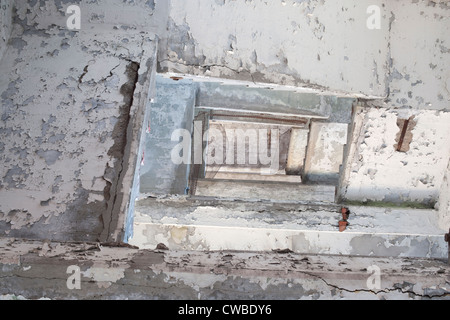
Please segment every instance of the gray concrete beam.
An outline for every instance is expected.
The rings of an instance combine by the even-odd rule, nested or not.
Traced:
[[[29,299],[183,299],[195,300],[214,299],[230,299],[234,300],[249,299],[336,299],[450,299],[449,281],[450,267],[440,260],[404,259],[305,255],[295,254],[287,251],[273,252],[195,252],[139,250],[134,248],[113,247],[99,243],[83,243],[79,244],[23,241],[15,239],[0,239],[0,277],[1,281],[0,294]]]

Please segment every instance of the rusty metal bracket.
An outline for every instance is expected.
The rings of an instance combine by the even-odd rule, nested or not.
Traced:
[[[347,227],[349,224],[348,219],[350,214],[350,210],[347,208],[343,207],[341,208],[342,220],[339,221],[339,231],[341,232],[345,231]]]

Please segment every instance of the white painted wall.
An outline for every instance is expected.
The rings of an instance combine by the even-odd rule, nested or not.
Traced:
[[[448,140],[450,133],[450,113],[423,110],[419,111],[367,108],[358,114],[355,127],[356,131],[354,136],[347,167],[344,198],[348,200],[363,201],[367,200],[376,201],[403,202],[437,202],[450,156],[450,147]],[[413,136],[409,152],[397,152],[394,147],[396,137],[400,129],[397,125],[397,118],[408,119],[411,115],[415,116],[416,125],[412,132]]]
[[[385,86],[382,80],[388,51],[388,34],[386,26],[380,30],[369,30],[366,26],[367,15],[366,10],[369,5],[377,4],[381,6],[381,0],[343,1],[328,1],[320,0],[300,1],[296,0],[276,1],[253,0],[249,1],[199,1],[171,0],[170,25],[170,34],[166,65],[173,70],[200,73],[211,76],[244,77],[258,81],[291,85],[311,84],[349,92],[378,96],[385,96]],[[193,64],[200,65],[214,65],[209,71],[184,66]],[[179,39],[186,39],[183,44],[179,43]]]
[[[395,18],[392,24],[390,39],[390,47],[392,62],[390,73],[390,105],[397,106],[411,106],[423,109],[449,109],[450,93],[450,1],[400,1],[389,1],[389,7]]]
[[[222,0],[212,1],[190,0],[171,0],[168,42],[163,54],[160,52],[162,70],[218,77],[225,77],[288,85],[309,86],[369,96],[386,97],[390,106],[399,107],[404,106],[423,109],[447,109],[450,98],[450,74],[447,67],[450,63],[450,23],[450,3],[446,1],[408,0],[361,0],[357,1],[345,0],[330,1],[318,0],[282,0],[268,1],[260,0],[240,1]],[[374,5],[380,8],[380,29],[369,29],[366,24],[373,14],[368,8]]]

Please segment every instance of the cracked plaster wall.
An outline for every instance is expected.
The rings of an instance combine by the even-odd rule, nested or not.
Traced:
[[[0,69],[3,75],[0,80],[1,114],[0,134],[1,140],[0,231],[2,235],[36,238],[79,240],[120,239],[121,219],[119,212],[126,212],[129,200],[128,190],[133,182],[138,137],[141,131],[143,111],[147,98],[156,50],[155,36],[149,32],[143,32],[137,27],[152,26],[152,16],[155,10],[153,1],[142,3],[115,1],[76,1],[82,10],[82,28],[78,31],[67,30],[65,11],[69,1],[16,2],[13,30],[6,53],[0,63]],[[119,20],[116,10],[123,12]]]
[[[172,0],[169,21],[169,37],[160,57],[161,70],[262,82],[330,89],[355,94],[387,98],[391,106],[398,107],[404,106],[422,109],[448,109],[450,78],[446,67],[450,62],[448,33],[450,12],[448,1],[428,1],[420,0],[398,1],[369,0],[359,1],[288,0],[272,1],[255,0],[245,1],[211,1],[206,4],[201,1]],[[377,5],[381,10],[381,28],[373,30],[367,28],[366,23],[368,18],[367,9],[371,5]]]
[[[145,85],[152,64],[154,29],[161,37],[164,29],[158,21],[164,21],[164,14],[152,20],[160,2],[110,1],[70,1],[82,7],[84,29],[78,33],[65,29],[64,9],[69,0],[18,2],[14,30],[0,65],[0,71],[7,76],[0,78],[1,113],[0,138],[1,161],[0,212],[1,235],[68,240],[98,240],[112,216],[104,213],[115,192],[108,188],[109,184],[121,184],[117,172],[125,169],[123,144],[116,142],[123,136],[126,122],[133,108],[129,99],[146,100]],[[146,251],[107,249],[92,244],[69,248],[62,244],[3,243],[1,261],[2,294],[12,293],[30,298],[45,296],[55,298],[118,297],[133,298],[256,298],[342,298],[361,297],[361,292],[372,298],[417,298],[448,297],[446,286],[447,268],[437,261],[403,260],[395,267],[379,292],[367,291],[365,286],[367,262],[344,257],[307,257],[296,255],[284,256],[257,254],[197,253],[154,253]],[[323,1],[289,1],[278,3],[216,1],[208,6],[194,6],[186,12],[187,27],[182,16],[184,3],[173,0],[170,27],[175,32],[170,39],[180,39],[179,43],[168,43],[172,60],[178,54],[190,64],[211,66],[193,72],[210,75],[289,84],[313,84],[338,90],[385,96],[386,84],[379,80],[384,77],[388,47],[381,45],[380,51],[369,58],[349,46],[355,42],[367,50],[386,40],[386,35],[377,34],[376,41],[368,40],[363,31],[356,38],[348,37],[344,46],[320,55],[308,49],[340,41],[334,32],[341,26],[347,31],[359,23],[365,24],[365,10],[353,21],[350,7],[340,9],[345,18],[340,22],[329,18]],[[424,193],[435,196],[440,180],[437,170],[445,170],[446,163],[438,149],[447,133],[448,115],[425,111],[417,114],[419,129],[422,119],[437,131],[432,136],[414,144],[431,152],[430,161],[437,165],[432,177],[413,177],[405,168],[410,183],[429,181]],[[395,111],[380,111],[375,109],[368,113],[368,131],[388,134],[387,141],[394,142],[397,129],[394,119]],[[414,100],[424,97],[426,108],[437,97],[442,104],[448,97],[439,85],[433,92],[423,80],[416,87],[421,89],[408,95]],[[82,267],[83,291],[68,291],[66,267],[76,259]],[[224,29],[225,38],[211,31],[202,39],[205,28],[195,11],[215,21],[237,17]],[[310,37],[299,54],[297,49],[263,52],[269,43],[275,48],[287,49],[303,29]],[[281,28],[291,28],[292,37],[286,41],[270,38],[268,19]],[[238,32],[242,29],[248,40],[253,37],[249,30],[263,30],[256,37],[260,46],[257,52],[249,51]],[[392,92],[403,100],[406,75],[413,71],[397,67],[403,78],[394,73],[394,82],[401,92]],[[282,13],[296,15],[292,8],[301,10],[302,21],[272,17],[275,6],[286,7]],[[429,62],[440,78],[446,76],[444,67],[449,55],[444,54]],[[340,266],[330,271],[329,278],[304,270],[312,268],[320,271],[325,266]],[[421,160],[409,170],[415,171],[426,156],[417,150],[408,156]],[[336,279],[336,275],[350,274],[346,265],[352,266],[357,282],[347,277]],[[340,59],[345,60],[342,69],[329,73],[328,65],[342,65]],[[249,29],[243,28],[240,23],[247,20],[257,24]],[[254,18],[249,20],[243,6],[251,8]],[[384,266],[392,262],[391,258],[374,262]],[[10,5],[1,17],[8,23]],[[363,169],[361,179],[366,182],[370,172]],[[395,130],[381,124],[387,117]],[[447,9],[413,1],[418,6]],[[445,51],[445,39],[441,39],[439,49]],[[441,183],[442,192],[448,192],[448,184]],[[201,48],[206,41],[213,40],[208,47]],[[422,127],[419,136],[430,128]],[[229,16],[219,10],[231,10]],[[168,12],[164,4],[160,12]],[[209,15],[212,7],[217,15]],[[388,173],[388,165],[380,169]],[[150,33],[140,33],[147,27]],[[133,133],[142,133],[134,127]],[[379,123],[373,123],[380,116]]]

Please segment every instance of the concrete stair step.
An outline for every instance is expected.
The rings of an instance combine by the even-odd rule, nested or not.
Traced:
[[[316,202],[333,203],[335,199],[335,187],[326,185],[306,185],[295,183],[285,183],[266,181],[252,181],[230,180],[208,179],[199,179],[197,183],[195,196],[202,196],[241,199],[266,200],[286,202],[309,201]]]
[[[302,183],[301,176],[295,175],[278,174],[272,175],[264,175],[253,173],[229,172],[222,172],[218,171],[220,172],[215,173],[213,177],[211,175],[210,179],[229,180],[234,180],[257,181],[269,181],[276,182],[297,183]]]
[[[134,235],[130,243],[144,249],[154,249],[158,243],[163,243],[171,250],[208,250],[268,251],[280,249],[287,249],[297,253],[387,257],[414,257],[447,259],[447,244],[444,239],[445,232],[437,227],[437,214],[434,210],[363,207],[350,207],[350,224],[344,232],[339,232],[338,222],[341,218],[340,207],[336,205],[312,204],[284,204],[269,202],[233,201],[210,198],[193,198],[180,197],[176,198],[149,198],[139,200],[136,204]]]

